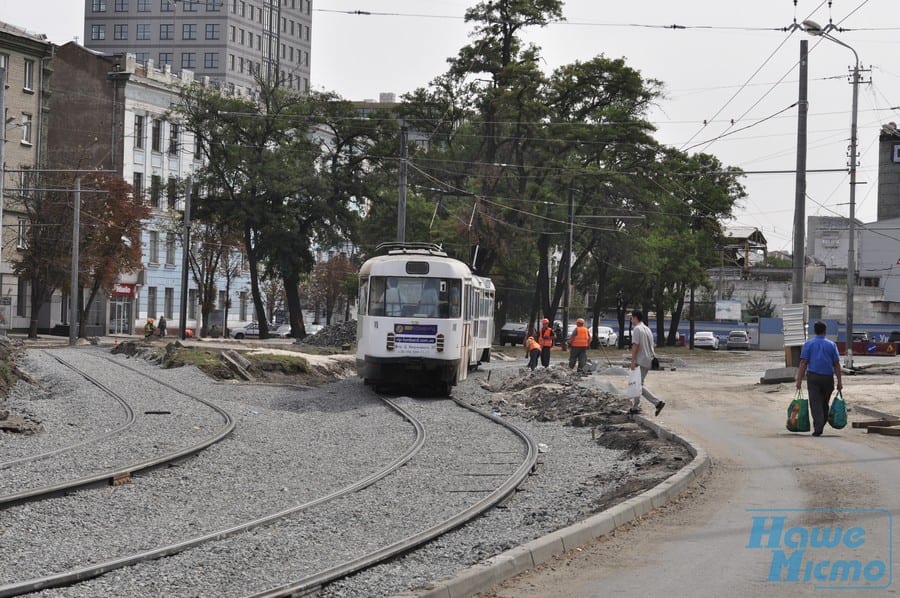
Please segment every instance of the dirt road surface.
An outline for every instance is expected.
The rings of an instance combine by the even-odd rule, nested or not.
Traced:
[[[793,383],[760,385],[764,371],[785,365],[781,352],[719,352],[672,370],[650,373],[646,385],[668,404],[657,421],[706,448],[713,462],[710,473],[673,503],[612,534],[506,582],[479,596],[487,598],[630,596],[702,597],[745,596],[860,596],[897,595],[900,587],[893,579],[900,559],[890,544],[897,535],[892,515],[900,510],[900,437],[876,435],[848,426],[840,431],[827,427],[822,437],[791,433],[785,429],[786,409],[795,392]],[[874,419],[859,408],[866,406],[900,416],[900,361],[896,358],[856,358],[855,366],[871,366],[858,375],[844,377],[850,422]]]

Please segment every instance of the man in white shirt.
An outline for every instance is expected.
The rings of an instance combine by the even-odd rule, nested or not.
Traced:
[[[634,414],[640,413],[640,397],[644,397],[656,406],[655,415],[659,415],[666,403],[660,400],[643,384],[652,365],[652,361],[655,357],[653,346],[653,334],[643,321],[643,311],[634,309],[631,314],[632,329],[631,334],[632,343],[631,348],[631,360],[630,369],[634,371],[635,367],[640,367],[642,383],[642,394],[633,399],[633,403],[629,413]]]

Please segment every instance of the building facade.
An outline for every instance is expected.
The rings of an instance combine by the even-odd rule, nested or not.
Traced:
[[[54,100],[49,145],[51,160],[58,168],[71,168],[71,163],[114,172],[132,185],[134,195],[141,198],[151,209],[150,218],[144,223],[142,235],[142,267],[140,271],[122,274],[109,297],[90,313],[88,327],[99,326],[103,334],[138,334],[147,318],[167,317],[170,331],[175,331],[180,321],[181,308],[185,306],[188,328],[197,330],[200,317],[197,284],[192,276],[188,276],[187,298],[182,296],[182,275],[185,266],[181,217],[185,208],[185,195],[188,189],[196,190],[192,183],[193,175],[202,165],[201,155],[193,135],[182,126],[171,107],[178,103],[181,86],[196,84],[190,71],[182,71],[178,74],[138,64],[132,54],[101,54],[72,42],[58,48],[53,65],[61,75],[53,84]],[[217,306],[224,311],[228,305],[237,306],[229,314],[229,326],[239,325],[248,319],[249,274],[244,270],[227,285],[217,283]]]
[[[3,97],[3,126],[0,180],[0,222],[0,330],[27,328],[30,318],[28,285],[13,274],[11,263],[25,247],[24,237],[27,221],[22,205],[22,198],[33,190],[31,172],[42,167],[46,155],[47,133],[46,125],[49,108],[49,80],[52,72],[50,62],[54,46],[43,36],[30,33],[0,21],[0,66],[4,71],[4,84],[0,90]]]
[[[232,92],[254,91],[257,77],[301,91],[309,90],[311,39],[311,0],[85,0],[84,46],[105,53],[133,53],[138,63],[149,68],[169,69],[175,72],[190,70],[199,78],[208,77],[212,83]]]

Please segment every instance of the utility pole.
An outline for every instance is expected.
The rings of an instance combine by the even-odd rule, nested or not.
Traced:
[[[807,145],[808,89],[808,41],[803,39],[800,45],[800,58],[797,139],[797,149],[795,195],[795,208],[793,228],[792,303],[798,305],[804,303],[805,257],[805,212]],[[801,346],[790,346],[790,362],[785,367],[799,366]],[[789,354],[785,353],[786,360]]]
[[[564,307],[562,337],[560,345],[565,350],[568,348],[567,341],[570,306],[570,291],[572,276],[572,260],[573,240],[574,218],[574,188],[570,188],[569,197],[569,231],[566,247],[566,260],[567,266],[566,279],[566,283],[564,291]]]
[[[793,241],[792,298],[792,303],[798,304],[803,302],[804,294],[805,244],[805,206],[806,184],[807,143],[808,87],[808,41],[803,39],[800,45],[800,72],[798,110],[797,147]]]
[[[408,161],[408,128],[404,123],[401,127],[400,148],[400,172],[397,217],[397,240],[400,244],[405,242],[406,212],[407,165]]]
[[[75,346],[78,333],[79,322],[78,321],[78,297],[79,293],[78,280],[80,239],[80,214],[81,192],[81,183],[80,176],[76,176],[75,180],[72,254],[71,265],[69,317],[69,346]]]
[[[190,225],[191,220],[190,211],[191,206],[190,203],[193,185],[191,174],[188,174],[186,184],[184,218],[183,219],[183,251],[182,268],[181,291],[181,300],[179,324],[181,341],[187,338],[186,332],[187,320],[188,292],[188,272],[190,268],[189,260],[190,256]],[[224,324],[223,332],[227,332],[227,320]]]

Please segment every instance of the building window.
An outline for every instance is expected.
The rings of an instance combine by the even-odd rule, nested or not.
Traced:
[[[133,175],[132,194],[133,198],[143,203],[143,172],[134,172]]]
[[[128,24],[114,24],[114,39],[119,40],[128,40]]]
[[[167,185],[167,205],[170,210],[175,210],[177,201],[177,181],[174,177],[169,177]]]
[[[33,142],[32,141],[33,118],[31,114],[23,113],[21,126],[22,130],[22,138],[21,143],[29,145]]]
[[[239,321],[246,321],[248,313],[248,296],[246,291],[241,291],[239,294]]]
[[[197,40],[197,24],[183,24],[182,39],[185,40]]]
[[[128,12],[129,9],[128,4],[128,0],[115,0],[115,12]]]
[[[217,309],[222,309],[222,310],[226,309],[227,296],[225,291],[218,291],[218,302]]]
[[[164,290],[164,315],[171,320],[173,319],[174,297],[174,288],[170,287],[166,287]]]
[[[162,134],[162,121],[159,119],[153,119],[152,124],[151,137],[152,135],[151,146],[152,151],[159,152],[161,151]]]
[[[23,250],[28,248],[28,231],[29,233],[28,219],[24,218],[19,218],[17,228],[17,249]]]
[[[27,303],[29,295],[28,290],[28,283],[23,277],[17,277],[17,298],[16,315],[20,317],[27,317]]]
[[[198,9],[197,4],[198,4],[197,0],[182,0],[182,4],[184,12],[197,12]]]
[[[182,54],[181,69],[192,69],[196,68],[196,53],[192,52],[186,52]]]
[[[220,37],[220,25],[215,23],[209,23],[205,25],[205,39],[212,40],[218,40]]]
[[[206,10],[209,12],[216,12],[220,11],[222,4],[222,0],[206,0]]]
[[[35,61],[26,59],[24,61],[24,77],[23,86],[25,90],[33,90],[34,78],[34,71]]]
[[[171,0],[161,0],[160,8],[161,12],[174,12],[174,2]]]
[[[107,8],[106,5],[106,0],[92,0],[92,12],[106,12]]]
[[[161,179],[159,175],[152,175],[151,178],[150,197],[151,205],[153,207],[159,207],[160,203],[161,195]]]
[[[229,70],[234,71],[235,69],[235,55],[233,54],[229,54]]]
[[[166,238],[166,265],[173,266],[175,265],[175,232],[168,232]]]
[[[174,40],[174,24],[160,24],[160,40]]]
[[[204,68],[209,69],[219,69],[219,54],[215,52],[209,53],[204,53]]]
[[[149,231],[149,237],[148,260],[150,264],[159,264],[159,235],[158,231]]]
[[[170,131],[168,151],[169,155],[177,155],[179,148],[179,125],[176,123],[170,123],[169,127]]]
[[[151,40],[151,24],[144,24],[136,24],[136,40]]]
[[[157,314],[157,287],[147,287],[147,318],[155,318]]]
[[[142,115],[135,115],[134,126],[134,147],[141,150],[144,146],[144,121],[145,117]]]
[[[135,59],[138,64],[142,65],[146,65],[147,61],[150,60],[150,54],[147,52],[139,52],[135,54]]]
[[[95,24],[91,26],[91,40],[105,40],[106,37],[105,32],[105,25],[99,25]]]
[[[137,8],[138,12],[150,12],[151,8],[150,7],[151,0],[137,0]]]
[[[159,67],[162,68],[169,66],[171,67],[173,58],[173,53],[169,52],[160,52],[159,57]]]
[[[188,293],[187,318],[190,319],[196,319],[197,315],[196,307],[198,303],[197,294],[197,289],[190,289]]]

